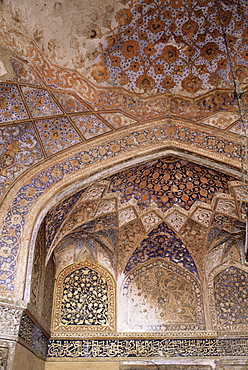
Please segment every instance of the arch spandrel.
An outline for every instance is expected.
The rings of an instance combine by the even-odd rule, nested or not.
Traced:
[[[247,271],[243,244],[244,228],[237,223],[231,231],[222,225],[218,230],[214,223],[216,213],[241,221],[239,202],[244,156],[246,122],[240,123],[241,116],[247,107],[247,8],[244,1],[168,0],[106,1],[93,0],[50,2],[34,2],[30,0],[4,0],[0,6],[0,195],[3,201],[0,210],[0,255],[3,260],[0,271],[1,297],[1,330],[4,347],[10,337],[16,343],[18,336],[18,323],[22,311],[28,307],[21,320],[19,336],[27,348],[35,354],[49,335],[49,324],[32,315],[31,306],[39,307],[41,302],[37,288],[30,291],[30,282],[41,281],[39,260],[45,256],[33,253],[39,226],[49,210],[59,202],[99,181],[138,164],[173,155],[232,176],[223,193],[213,188],[214,196],[207,202],[199,198],[186,208],[181,203],[197,193],[206,200],[206,184],[202,179],[198,190],[176,196],[178,184],[173,180],[173,189],[164,192],[164,201],[170,191],[167,204],[160,207],[156,194],[149,193],[151,201],[142,206],[137,196],[129,199],[125,188],[126,202],[122,202],[119,189],[96,200],[88,215],[85,207],[79,208],[61,223],[52,242],[47,259],[49,265],[57,251],[57,275],[63,268],[61,249],[75,239],[76,234],[88,231],[88,224],[107,209],[115,211],[120,243],[113,243],[106,234],[102,233],[101,245],[97,244],[98,253],[83,240],[82,247],[71,250],[71,262],[91,259],[93,264],[109,268],[118,287],[126,276],[131,279],[132,272],[140,272],[129,285],[141,311],[144,295],[155,307],[149,311],[155,324],[155,329],[143,311],[148,332],[129,332],[128,325],[123,332],[107,330],[102,332],[92,330],[87,337],[85,330],[75,338],[65,339],[65,328],[59,327],[61,338],[52,338],[48,347],[49,365],[57,360],[98,361],[100,357],[123,364],[120,358],[151,357],[163,367],[183,367],[167,357],[180,357],[180,362],[195,369],[204,359],[207,368],[240,368],[247,360],[247,329],[244,325],[245,310],[231,310],[235,321],[222,314],[234,300],[228,298],[223,287],[227,283],[230,287],[234,281],[224,274],[235,276],[241,281]],[[162,223],[166,223],[187,248],[195,262],[200,278],[186,268],[181,259],[163,261],[162,265],[155,265],[162,256],[158,253],[156,257],[138,265],[124,274],[126,263],[140,243]],[[97,316],[91,326],[81,316],[70,323],[62,303],[62,324],[66,327],[84,326],[100,327]],[[148,269],[152,278],[157,281],[156,296],[150,290]],[[243,285],[239,284],[240,292],[234,289],[236,300],[243,303]],[[127,315],[134,329],[143,321]],[[204,313],[199,310],[198,288],[202,294]],[[236,237],[234,245],[226,243],[221,230],[231,239]],[[89,273],[98,280],[100,273],[87,266]],[[73,270],[68,276],[76,287],[76,275]],[[183,290],[192,307],[181,300]],[[99,238],[102,224],[93,230]],[[39,310],[45,321],[50,313]],[[73,215],[78,219],[70,231]],[[163,319],[173,326],[160,326]],[[40,353],[45,361],[45,344]],[[142,296],[139,290],[147,283]],[[157,193],[160,184],[153,183]],[[187,175],[189,188],[192,175]],[[220,297],[224,294],[224,310]],[[119,247],[116,257],[115,244]]]

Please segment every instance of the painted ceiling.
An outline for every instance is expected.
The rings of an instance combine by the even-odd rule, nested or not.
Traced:
[[[232,248],[236,250],[235,255],[240,253],[239,248],[243,249],[244,224],[239,221],[239,207],[234,195],[236,179],[231,176],[173,157],[168,157],[134,167],[114,175],[79,192],[61,202],[51,209],[47,215],[46,222],[46,245],[47,251],[46,262],[54,254],[57,273],[65,266],[83,258],[89,258],[97,261],[110,270],[115,275],[129,272],[133,269],[155,258],[164,258],[181,265],[199,278],[205,268],[209,273]],[[221,242],[228,236],[229,240],[227,244]],[[236,239],[231,238],[234,234]]]
[[[77,182],[83,175],[93,173],[92,168],[99,169],[144,155],[170,149],[197,157],[197,164],[203,157],[218,164],[223,163],[230,168],[232,174],[241,167],[243,136],[247,127],[240,122],[240,113],[245,114],[247,106],[248,62],[248,7],[244,0],[228,1],[182,0],[96,1],[59,1],[4,0],[0,5],[0,193],[3,201],[1,246],[5,247],[3,256],[4,264],[2,284],[13,290],[12,282],[14,278],[19,246],[22,242],[24,228],[31,230],[28,226],[37,203],[45,199],[49,202],[48,194],[50,189],[64,185],[73,178]],[[148,233],[140,206],[142,202],[151,210],[155,207],[155,228],[169,216],[173,201],[167,193],[176,191],[177,186],[187,186],[172,171],[173,183],[170,190],[163,189],[163,199],[158,198],[159,184],[151,184],[156,188],[154,194],[143,195],[148,199],[134,199],[136,209],[126,211],[118,196],[108,193],[107,198],[115,213],[105,234],[100,229],[97,202],[94,216],[79,225],[72,238],[76,240],[79,233],[85,235],[81,241],[85,246],[85,252],[94,255],[94,245],[88,246],[89,236],[94,234],[93,244],[111,251],[117,233],[114,216],[121,226],[120,211],[137,219],[135,229],[146,238]],[[181,192],[179,205],[181,214],[195,220],[193,195]],[[204,199],[204,209],[217,207],[216,198],[211,198],[203,180],[199,180],[201,187],[195,192]],[[114,271],[121,271],[125,266],[117,267],[119,261],[102,254],[102,260],[107,260]],[[234,189],[231,198],[231,210],[239,218]],[[234,95],[234,84],[243,92],[241,106]],[[127,198],[132,185],[124,186],[123,193]],[[226,194],[227,189],[220,186],[214,193]],[[130,234],[127,230],[122,244],[124,250],[125,239]],[[150,199],[157,203],[156,207],[149,203]]]
[[[71,76],[66,76],[66,80],[74,89],[60,88],[55,84],[56,78],[50,84],[46,77],[46,69],[41,76],[30,63],[19,57],[11,55],[8,60],[12,73],[12,77],[0,84],[0,192],[2,196],[15,179],[31,167],[46,159],[88,142],[113,134],[118,138],[124,129],[141,128],[146,124],[150,127],[152,123],[158,126],[153,133],[136,132],[132,140],[130,132],[126,144],[119,144],[112,138],[107,148],[107,152],[116,155],[127,145],[145,145],[146,141],[170,139],[180,142],[187,142],[214,151],[219,154],[223,153],[234,161],[239,160],[240,138],[246,128],[240,123],[237,103],[234,99],[232,91],[215,91],[206,96],[191,100],[186,100],[175,95],[165,96],[160,95],[152,100],[139,98],[111,90],[96,90],[88,92],[79,88],[86,83],[81,79],[77,80],[79,86],[71,80]],[[106,146],[99,148],[92,153],[94,158],[104,156],[106,152]],[[243,101],[246,102],[246,94]]]
[[[169,92],[189,96],[199,95],[220,88],[233,88],[233,76],[232,67],[241,84],[247,84],[248,49],[247,44],[248,10],[245,1],[239,0],[232,1],[224,0],[207,1],[203,0],[150,0],[92,1],[33,1],[29,0],[19,1],[5,0],[2,5],[6,19],[25,35],[34,40],[51,63],[60,67],[73,69],[80,72],[86,79],[100,87],[123,87],[128,91],[150,96]]]

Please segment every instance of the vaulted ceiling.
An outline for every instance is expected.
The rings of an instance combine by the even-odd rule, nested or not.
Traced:
[[[17,252],[11,249],[22,237],[21,231],[30,222],[32,213],[41,199],[48,201],[50,189],[55,188],[62,191],[67,181],[71,182],[92,173],[122,162],[148,155],[159,158],[158,152],[166,151],[190,161],[212,166],[222,171],[221,165],[230,170],[232,190],[228,195],[234,207],[234,218],[239,218],[235,188],[241,166],[242,146],[245,142],[245,124],[240,121],[240,114],[245,115],[247,103],[248,69],[248,7],[244,0],[217,0],[213,1],[197,0],[129,0],[111,1],[87,0],[59,1],[3,0],[0,5],[0,190],[3,201],[2,223],[3,243],[6,247],[6,265],[10,266],[6,276],[12,276],[13,265],[8,256],[17,261]],[[87,245],[87,235],[94,233],[95,242],[111,250],[115,231],[104,234],[98,230],[98,211],[101,201],[96,207],[93,217],[78,225]],[[143,233],[147,233],[144,216],[136,203],[122,209],[120,200],[108,194],[101,202],[112,202],[121,229],[121,214],[136,218]],[[160,207],[160,200],[156,198],[157,208],[148,210],[156,220],[154,227],[169,218],[170,212]],[[180,199],[180,211],[184,218],[194,220],[195,210],[190,203],[185,210]],[[214,215],[216,202],[204,200],[203,213]],[[106,192],[110,181],[108,176],[120,171],[119,167],[104,177]],[[161,203],[169,205],[170,198],[164,188],[163,196],[169,198]],[[235,99],[235,92],[242,92],[242,100]],[[224,189],[213,189],[214,193],[226,193]],[[204,180],[199,180],[201,189],[204,194]],[[9,281],[3,279],[3,284],[13,287]],[[111,268],[115,269],[114,261],[110,259]],[[72,192],[81,189],[77,184]],[[169,190],[169,194],[176,193],[174,188]],[[172,187],[180,180],[175,178]],[[50,254],[56,244],[51,244]]]
[[[1,96],[0,100],[1,142],[1,192],[5,191],[12,181],[31,166],[44,159],[98,137],[149,122],[159,121],[161,125],[173,126],[172,121],[162,121],[163,117],[180,119],[179,126],[185,125],[194,129],[210,127],[208,132],[227,140],[231,146],[238,142],[245,129],[239,121],[240,107],[234,97],[234,86],[245,91],[242,103],[245,107],[247,100],[246,90],[248,81],[247,7],[242,0],[230,1],[204,1],[162,0],[118,1],[114,2],[84,1],[12,1],[4,0],[1,6]],[[174,127],[169,132],[175,141],[178,134],[173,135]],[[231,150],[226,143],[224,150]]]
[[[121,87],[128,91],[150,96],[168,92],[185,96],[197,96],[217,89],[233,89],[233,75],[232,68],[242,84],[247,82],[247,64],[248,60],[247,39],[247,8],[244,1],[217,0],[213,1],[197,0],[186,1],[180,0],[128,0],[99,2],[98,0],[88,1],[30,1],[5,0],[2,5],[6,20],[26,36],[34,40],[42,53],[54,65],[75,70],[90,82],[99,87]]]

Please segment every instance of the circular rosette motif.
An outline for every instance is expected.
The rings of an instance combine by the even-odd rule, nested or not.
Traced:
[[[137,86],[140,90],[145,92],[150,91],[154,88],[155,84],[155,82],[153,78],[151,76],[147,75],[142,75],[137,79],[136,84],[137,82]]]
[[[215,3],[204,0],[187,1],[183,0],[138,0],[140,1],[128,2],[124,1],[125,8],[117,10],[114,23],[109,34],[104,34],[104,40],[100,45],[101,52],[97,55],[91,70],[91,77],[103,86],[121,87],[136,93],[147,93],[151,95],[172,92],[190,96],[208,92],[217,88],[229,88],[233,83],[233,77],[230,73],[230,67],[227,56],[222,25],[224,29],[226,41],[232,55],[235,69],[236,62],[240,67],[242,83],[246,82],[242,68],[247,67],[248,55],[247,46],[248,33],[245,21],[248,11],[242,4],[240,0],[233,2],[226,0],[220,3],[218,7]]]
[[[161,83],[161,85],[164,89],[168,90],[174,87],[175,85],[174,79],[170,76],[166,76]]]
[[[97,81],[95,82],[103,82],[107,80],[109,73],[107,67],[103,64],[94,64],[92,67],[91,73],[92,77]]]
[[[122,44],[122,53],[124,57],[128,59],[128,58],[132,58],[137,54],[139,53],[139,45],[138,41],[132,40],[128,40]]]
[[[162,52],[161,57],[164,61],[170,64],[176,62],[177,58],[178,60],[179,53],[178,49],[174,46],[172,45],[168,45],[166,46],[165,46]]]
[[[209,42],[202,48],[201,52],[201,56],[205,59],[209,61],[211,61],[216,58],[219,55],[219,51],[220,52],[217,44],[213,42]]]
[[[200,78],[192,74],[189,75],[189,76],[185,78],[182,82],[182,87],[187,91],[191,93],[194,93],[198,91],[202,88],[202,82]]]
[[[191,39],[194,35],[196,35],[199,28],[199,26],[195,21],[191,20],[190,20],[183,24],[182,29],[183,34],[187,36]]]

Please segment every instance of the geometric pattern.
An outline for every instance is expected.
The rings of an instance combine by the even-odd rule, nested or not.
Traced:
[[[25,87],[21,87],[29,107],[31,113],[33,117],[51,116],[52,115],[62,114],[61,110],[59,108],[55,103],[52,98],[46,90],[36,89],[27,86]]]
[[[1,275],[4,289],[9,289],[9,296],[21,296],[26,268],[28,242],[37,229],[38,215],[45,197],[55,203],[55,194],[60,198],[59,188],[68,184],[67,179],[78,179],[114,163],[117,167],[135,153],[131,161],[136,167],[109,178],[103,195],[81,208],[73,197],[60,208],[62,214],[55,216],[55,231],[47,231],[56,245],[56,230],[62,233],[66,228],[66,217],[76,216],[74,239],[83,234],[83,239],[76,243],[74,260],[77,270],[67,271],[69,280],[62,291],[61,320],[64,326],[71,328],[71,335],[81,336],[76,327],[91,327],[93,336],[102,324],[107,325],[111,317],[110,307],[115,306],[102,294],[111,292],[111,284],[100,270],[90,262],[87,268],[77,264],[76,260],[86,255],[87,246],[98,262],[109,263],[109,271],[120,272],[118,261],[126,268],[126,280],[138,285],[133,295],[155,302],[150,312],[155,313],[154,325],[160,325],[158,316],[165,315],[183,324],[188,323],[174,308],[188,312],[193,326],[196,307],[189,280],[199,286],[206,254],[205,237],[212,222],[209,238],[209,250],[216,251],[215,245],[230,237],[232,244],[219,245],[223,256],[211,255],[209,273],[219,265],[224,265],[213,278],[215,305],[217,329],[242,329],[247,323],[247,312],[244,302],[247,297],[247,273],[235,267],[229,267],[228,260],[244,263],[243,242],[244,230],[233,221],[223,231],[220,224],[215,225],[213,209],[232,220],[239,218],[238,205],[229,186],[238,172],[242,151],[238,134],[244,133],[237,116],[237,102],[233,97],[233,73],[245,91],[244,102],[247,97],[248,56],[247,45],[247,8],[242,0],[209,2],[202,0],[155,0],[120,1],[106,6],[106,16],[99,19],[98,6],[90,16],[80,17],[86,22],[79,29],[75,26],[71,43],[66,51],[56,40],[44,40],[51,30],[25,38],[25,22],[17,11],[16,16],[1,21],[0,38],[9,55],[22,55],[30,63],[11,58],[14,71],[8,71],[10,79],[0,87],[0,118],[1,122],[0,161],[1,190],[11,189],[3,203],[1,244]],[[94,357],[118,356],[135,357],[171,356],[240,355],[247,354],[246,340],[227,340],[163,341],[127,342],[117,338],[116,342],[98,341],[57,342],[61,357],[64,350],[77,356]],[[214,161],[226,163],[231,170],[224,175],[215,170],[175,159],[154,160],[152,172],[137,165],[145,152],[148,158],[157,158],[161,150],[172,152],[176,146],[184,158],[190,158],[192,152],[198,155],[197,163],[203,163],[202,154]],[[81,56],[70,55],[78,64],[75,70],[66,69],[72,65],[65,55],[73,44]],[[39,330],[29,325],[26,331],[41,342]],[[151,290],[145,274],[149,267],[155,288]],[[103,307],[90,293],[91,288],[101,295]],[[118,239],[117,226],[122,233],[120,254],[116,247]],[[181,301],[184,292],[193,304],[187,308],[187,300]],[[66,336],[68,331],[60,326],[57,333]],[[116,184],[107,193],[107,188],[113,177]],[[90,17],[95,17],[95,25],[86,26]],[[94,46],[88,54],[83,53],[85,46]],[[82,303],[85,313],[74,312]],[[85,209],[94,202],[92,209],[84,217]],[[166,313],[165,306],[166,296],[171,300]],[[12,280],[22,274],[23,278],[12,285]],[[80,302],[82,291],[86,297],[87,303]],[[42,54],[51,55],[52,65]],[[159,292],[158,301],[154,301],[154,291]],[[30,18],[30,31],[34,31],[34,23]],[[84,286],[76,287],[77,277]],[[8,67],[3,58],[3,70]],[[97,29],[97,22],[105,29]],[[73,189],[80,189],[78,181]],[[68,236],[64,245],[71,243]],[[77,216],[85,223],[80,225]],[[12,18],[16,27],[11,28]],[[95,83],[88,83],[85,76]],[[84,36],[84,45],[79,43]],[[109,257],[104,253],[109,248]],[[232,62],[235,72],[230,70]],[[110,224],[107,231],[105,222]]]
[[[88,115],[82,116],[71,117],[73,121],[81,131],[86,139],[91,139],[89,138],[94,137],[110,131],[110,128],[105,124],[101,121],[100,121],[98,117],[92,114]]]
[[[16,79],[18,82],[30,84],[35,85],[42,86],[42,84],[41,82],[34,73],[28,64],[25,62],[15,58],[11,58],[11,62],[13,67],[16,78]]]
[[[15,85],[7,84],[1,84],[0,87],[0,123],[2,122],[6,122],[26,119],[29,118],[29,117],[23,103],[18,90],[16,86]]]
[[[217,6],[211,2],[196,0],[189,2],[182,0],[178,1],[172,0],[168,1],[158,0],[154,2],[147,0],[131,1],[127,7],[121,9],[114,15],[117,25],[107,34],[107,41],[91,68],[91,76],[99,85],[106,86],[106,79],[108,82],[108,86],[123,87],[130,91],[138,93],[148,93],[152,95],[169,91],[176,93],[180,90],[186,95],[201,93],[217,87],[229,87],[232,83],[232,77],[223,38],[222,26],[227,34],[229,45],[239,56],[237,63],[242,72],[247,64],[247,51],[243,47],[240,52],[240,39],[243,39],[243,46],[246,42],[247,7],[242,6],[242,1],[228,2],[219,2]],[[221,16],[221,22],[215,22]]]
[[[85,189],[84,189],[69,197],[61,202],[55,207],[51,209],[48,213],[46,217],[46,249],[49,248],[55,236],[56,232],[60,227],[64,221],[67,215],[71,210],[74,205],[80,198],[85,191]]]
[[[4,191],[7,186],[11,184],[11,182],[32,165],[44,158],[38,138],[34,128],[31,122],[24,122],[26,123],[11,124],[11,126],[6,126],[0,127],[0,194]]]
[[[116,129],[126,126],[128,126],[135,123],[136,121],[133,119],[120,113],[110,114],[112,113],[103,113],[100,115]]]
[[[48,119],[40,121],[36,121],[36,125],[40,135],[43,140],[43,144],[45,148],[46,152],[48,156],[56,153],[74,144],[81,142],[82,140],[76,131],[71,124],[67,119],[63,117],[63,118],[52,119]]]
[[[80,112],[88,111],[88,108],[82,104],[80,100],[79,100],[75,97],[73,95],[65,94],[54,93],[54,95],[57,99],[61,105],[62,107],[67,113]]]
[[[203,166],[200,167],[195,164],[180,160],[169,160],[167,158],[158,160],[150,164],[146,164],[134,167],[111,177],[111,183],[108,192],[114,192],[119,191],[122,203],[129,201],[132,198],[136,199],[139,207],[144,208],[151,204],[152,201],[156,203],[163,212],[176,204],[187,210],[197,201],[205,202],[210,204],[215,192],[225,193],[228,192],[228,181],[235,180],[232,177],[213,170],[209,170]]]

